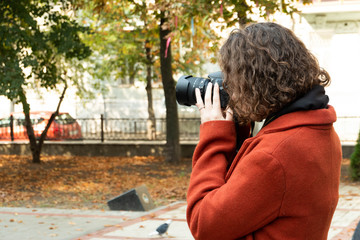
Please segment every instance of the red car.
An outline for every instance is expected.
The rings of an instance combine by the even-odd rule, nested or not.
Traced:
[[[63,112],[56,117],[48,130],[46,140],[81,140],[82,138],[81,128],[77,121],[67,113]],[[38,111],[36,112],[30,112],[30,118],[32,122],[35,135],[38,139],[45,128],[53,112],[47,111]],[[12,113],[13,119],[13,131],[15,140],[22,139],[28,139],[25,124],[25,117],[23,112],[19,112],[15,113]],[[11,139],[10,121],[10,117],[6,118],[0,119],[0,139]]]

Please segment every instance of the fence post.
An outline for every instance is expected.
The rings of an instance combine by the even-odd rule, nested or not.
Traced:
[[[14,141],[14,122],[13,115],[10,115],[10,131],[11,141]]]
[[[101,142],[104,142],[104,116],[105,115],[101,114]]]

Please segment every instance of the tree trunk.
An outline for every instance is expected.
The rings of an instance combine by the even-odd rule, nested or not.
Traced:
[[[25,117],[25,122],[28,138],[29,138],[30,148],[32,155],[33,159],[33,163],[41,163],[41,150],[49,128],[52,123],[57,115],[58,115],[60,106],[63,100],[67,87],[65,83],[65,87],[60,98],[56,111],[52,114],[45,128],[40,136],[38,142],[37,140],[34,131],[32,123],[30,117],[30,107],[27,101],[27,100],[26,96],[24,92],[21,92],[20,97],[23,106],[23,110]]]
[[[167,41],[166,37],[170,33],[170,29],[163,29],[163,25],[166,21],[165,17],[161,17],[160,22],[160,51],[161,73],[164,92],[165,97],[166,113],[166,139],[165,160],[168,162],[176,163],[180,161],[181,151],[180,147],[179,134],[179,127],[177,106],[176,99],[175,84],[174,80],[172,76],[172,67],[171,44],[169,44],[167,51],[167,56],[165,59],[165,54]],[[161,14],[164,16],[164,13]]]
[[[149,140],[154,140],[156,137],[156,127],[155,116],[153,107],[152,88],[152,65],[151,46],[150,48],[148,44],[149,42],[147,39],[145,42],[145,46],[147,61],[147,73],[146,80],[147,82],[146,89],[148,104],[148,113],[147,132],[147,136]]]
[[[39,163],[41,162],[40,158],[41,146],[38,146],[36,139],[36,138],[32,124],[30,117],[30,107],[27,101],[27,100],[26,96],[24,92],[20,92],[20,100],[23,106],[23,110],[25,117],[25,125],[27,132],[27,133],[29,140],[30,148],[32,155],[33,159],[33,163]]]

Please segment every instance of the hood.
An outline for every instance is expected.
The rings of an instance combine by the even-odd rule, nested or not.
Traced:
[[[283,115],[289,113],[299,111],[311,110],[322,109],[327,108],[329,100],[329,97],[325,94],[325,90],[323,86],[319,85],[315,85],[309,92],[303,96],[292,102],[286,106],[281,110],[268,116],[265,121],[264,126],[268,125],[270,122]]]
[[[333,124],[336,120],[336,112],[332,106],[328,105],[329,97],[325,94],[325,90],[323,86],[317,85],[315,87],[302,97],[296,100],[278,112],[270,115],[266,120],[261,131],[260,132],[266,131],[286,129],[300,126],[313,125],[326,125]]]

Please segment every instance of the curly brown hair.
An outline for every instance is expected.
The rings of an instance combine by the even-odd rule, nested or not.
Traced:
[[[278,111],[291,102],[307,93],[314,85],[320,85],[327,86],[330,82],[330,76],[324,69],[320,68],[317,60],[313,54],[307,49],[302,41],[296,37],[292,31],[275,23],[267,22],[254,24],[247,26],[244,30],[237,29],[232,31],[229,37],[220,50],[219,63],[224,76],[224,86],[230,97],[229,106],[236,113],[237,119],[240,124],[247,124],[252,121],[260,121],[266,118],[270,114]]]

